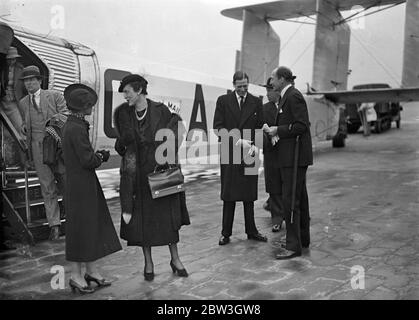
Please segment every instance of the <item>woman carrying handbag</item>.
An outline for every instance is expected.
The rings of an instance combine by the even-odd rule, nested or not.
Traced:
[[[156,134],[161,130],[171,130],[175,139],[169,143],[176,155],[178,142],[182,137],[178,136],[178,126],[181,122],[181,118],[177,114],[172,114],[164,104],[155,102],[146,98],[148,81],[139,75],[131,74],[122,79],[118,92],[123,92],[126,101],[115,110],[114,123],[119,136],[115,145],[116,151],[122,156],[121,167],[120,196],[122,213],[120,234],[121,238],[127,241],[128,246],[142,246],[145,261],[144,272],[144,279],[151,282],[154,278],[154,267],[150,247],[168,245],[171,254],[170,267],[177,276],[184,277],[189,276],[179,257],[177,245],[179,241],[179,230],[181,226],[190,224],[184,192],[175,193],[161,197],[153,198],[151,192],[148,178],[155,170],[158,164],[156,160],[156,152],[163,141],[156,140]]]

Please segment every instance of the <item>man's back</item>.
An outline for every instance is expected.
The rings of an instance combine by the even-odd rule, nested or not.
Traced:
[[[279,108],[282,108],[282,112],[278,114],[276,120],[278,127],[278,134],[280,138],[277,145],[278,159],[278,165],[281,167],[291,167],[293,166],[295,142],[296,136],[300,134],[299,166],[307,166],[313,164],[312,145],[307,105],[303,96],[296,88],[290,87],[286,92],[280,103]]]

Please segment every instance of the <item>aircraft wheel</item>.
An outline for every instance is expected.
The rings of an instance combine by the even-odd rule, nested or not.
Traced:
[[[335,148],[340,148],[345,147],[345,135],[341,134],[338,134],[334,136],[332,140],[332,146]]]

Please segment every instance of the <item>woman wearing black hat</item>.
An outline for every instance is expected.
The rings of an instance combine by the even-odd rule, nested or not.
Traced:
[[[184,193],[178,193],[156,199],[152,198],[148,182],[147,175],[155,170],[157,163],[155,158],[156,150],[162,142],[156,141],[155,136],[160,129],[171,129],[176,137],[175,150],[176,155],[178,143],[178,125],[182,119],[177,115],[172,114],[164,104],[155,102],[146,98],[148,82],[142,77],[138,75],[129,75],[123,79],[119,88],[119,92],[123,92],[127,102],[119,106],[115,111],[114,119],[116,128],[119,134],[115,147],[118,153],[123,156],[121,164],[121,183],[120,190],[122,214],[121,223],[121,238],[127,241],[129,246],[142,246],[145,260],[144,274],[145,280],[150,281],[154,279],[154,267],[151,254],[151,246],[157,246],[168,245],[171,256],[170,267],[179,276],[184,277],[188,275],[178,255],[177,244],[179,237],[178,231],[182,225],[190,224]]]
[[[103,257],[122,249],[109,212],[103,192],[95,172],[95,168],[99,167],[101,163],[108,160],[110,152],[102,150],[94,152],[89,140],[89,123],[84,119],[85,115],[90,115],[98,97],[93,89],[81,84],[74,84],[67,87],[64,92],[64,96],[71,113],[63,129],[63,155],[66,171],[65,205],[66,219],[66,259],[72,262],[71,280],[69,284],[73,292],[77,290],[81,293],[90,293],[94,291],[89,282],[94,282],[98,287],[109,286],[111,283],[99,274],[95,261]],[[83,277],[81,270],[81,263],[86,263],[86,272]]]

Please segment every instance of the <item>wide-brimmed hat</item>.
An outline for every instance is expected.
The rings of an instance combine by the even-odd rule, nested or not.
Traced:
[[[131,74],[126,76],[121,80],[120,85],[118,91],[119,92],[123,92],[124,87],[128,84],[134,82],[138,82],[148,84],[148,82],[141,76],[137,74]]]
[[[34,77],[41,79],[42,79],[39,68],[37,66],[31,65],[24,68],[23,68],[22,72],[21,77],[20,79],[22,80]]]
[[[96,92],[91,88],[83,84],[72,84],[65,88],[64,93],[64,97],[66,101],[68,108],[73,111],[82,111],[89,108],[94,106],[98,99]]]
[[[268,89],[272,89],[274,88],[272,84],[272,82],[273,78],[271,77],[270,76],[267,80],[266,84],[261,84],[259,85]]]
[[[19,56],[17,49],[14,47],[10,47],[7,54],[6,59],[12,59],[17,58],[22,56],[20,54]]]

